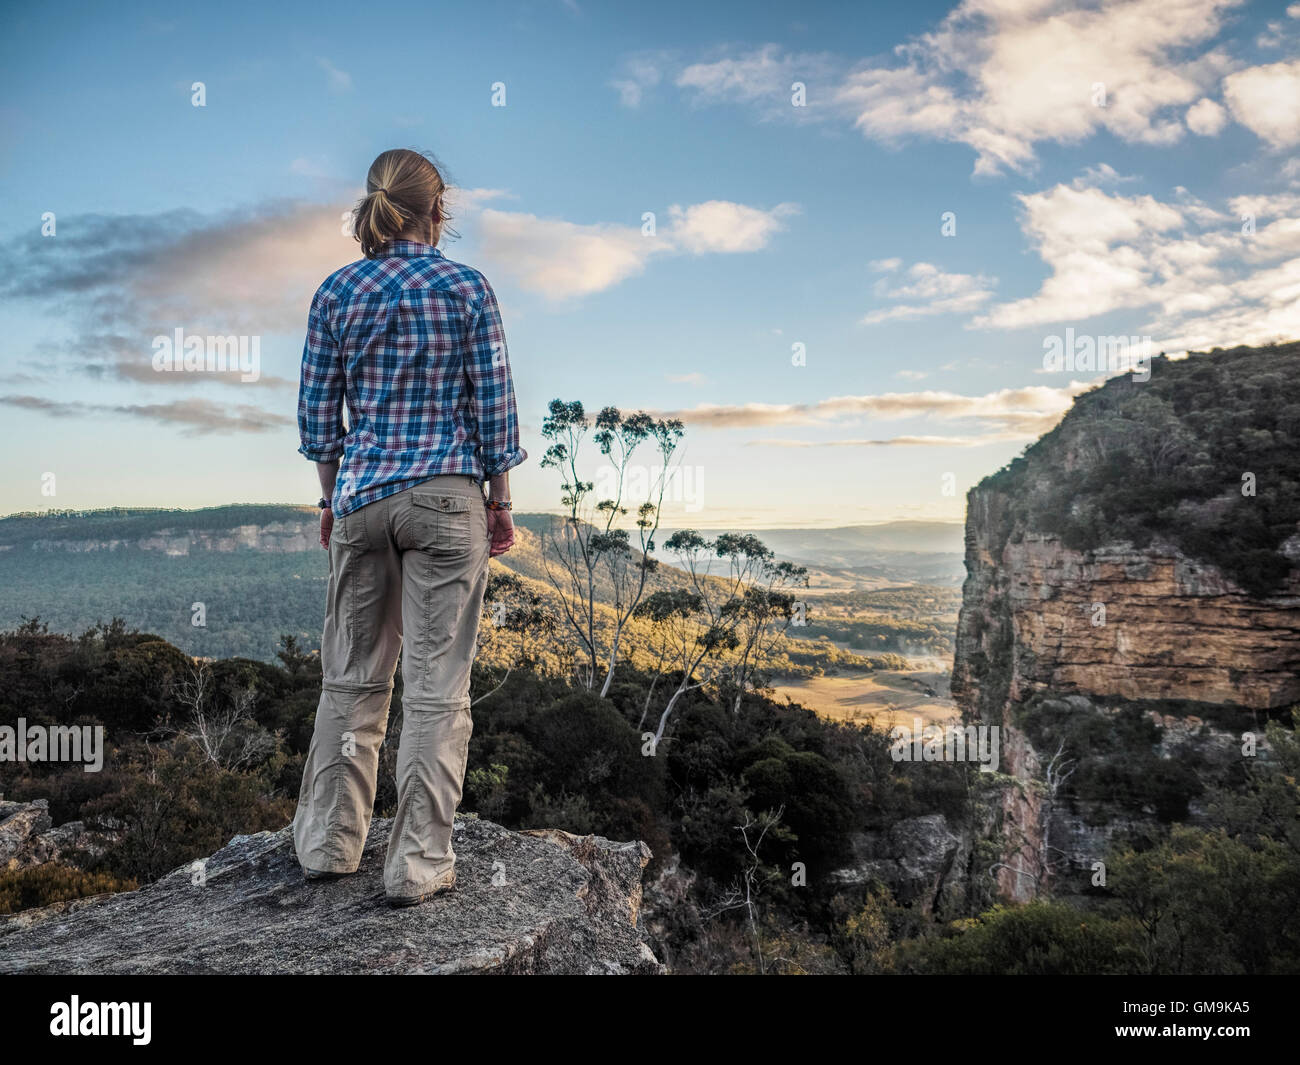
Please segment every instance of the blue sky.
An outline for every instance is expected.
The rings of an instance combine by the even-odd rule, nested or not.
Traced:
[[[296,452],[296,383],[306,309],[317,283],[360,253],[339,227],[378,151],[400,146],[432,150],[450,170],[459,238],[442,249],[488,275],[502,304],[530,460],[512,478],[519,509],[553,509],[559,478],[539,468],[541,419],[550,398],[673,413],[687,421],[686,472],[666,520],[703,527],[849,524],[905,518],[962,519],[965,490],[1043,433],[1098,375],[1093,366],[1051,372],[1042,361],[1051,336],[1150,336],[1153,350],[1176,351],[1300,336],[1300,4],[1167,0],[1067,4],[1045,0],[985,0],[963,4],[596,4],[581,1],[458,5],[45,5],[8,14],[0,52],[1,399],[7,448],[0,512],[121,505],[182,506],[315,500],[315,472]],[[184,332],[258,337],[259,380],[153,371],[151,341]]]

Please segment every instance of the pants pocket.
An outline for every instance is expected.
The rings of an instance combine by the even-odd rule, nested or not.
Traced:
[[[412,533],[419,549],[439,554],[462,555],[470,551],[475,501],[469,497],[426,489],[412,489]]]
[[[330,543],[353,552],[365,550],[366,544],[366,517],[364,507],[344,515],[335,515],[330,535]]]

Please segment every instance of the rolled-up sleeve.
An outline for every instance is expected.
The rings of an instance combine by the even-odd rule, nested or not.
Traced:
[[[345,378],[340,350],[326,317],[327,298],[322,287],[312,300],[302,362],[298,403],[298,422],[301,445],[298,451],[310,460],[324,462],[338,458],[344,451],[343,405],[345,392]]]
[[[478,425],[481,461],[485,478],[498,475],[526,461],[527,453],[520,445],[515,394],[502,322],[496,298],[491,286],[484,280],[484,291],[469,330],[465,366],[468,379],[470,404]]]

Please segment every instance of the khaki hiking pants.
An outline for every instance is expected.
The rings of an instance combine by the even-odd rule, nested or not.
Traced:
[[[452,824],[461,793],[472,727],[469,694],[470,674],[488,572],[489,544],[484,498],[474,478],[443,474],[335,519],[329,549],[328,603],[321,648],[322,690],[293,826],[295,849],[304,869],[348,874],[358,868],[372,816],[380,745],[384,739],[397,659],[402,650],[403,718],[397,765],[397,807],[384,866],[385,893],[398,898],[419,895],[445,884],[453,873]]]

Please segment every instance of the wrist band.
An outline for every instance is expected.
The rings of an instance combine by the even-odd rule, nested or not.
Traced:
[[[499,510],[512,511],[512,503],[508,500],[497,500],[489,499],[485,502],[488,510]]]

